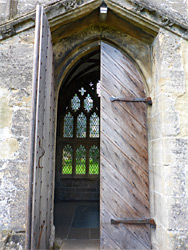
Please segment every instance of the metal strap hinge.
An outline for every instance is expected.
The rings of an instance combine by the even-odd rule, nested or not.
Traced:
[[[111,219],[111,224],[117,224],[121,223],[126,224],[149,224],[153,227],[155,228],[156,227],[156,223],[155,223],[154,219],[150,218],[125,218],[121,219]]]
[[[111,102],[117,101],[130,102],[144,102],[150,105],[152,105],[152,102],[151,97],[142,98],[134,97],[117,97],[111,96],[110,99]]]

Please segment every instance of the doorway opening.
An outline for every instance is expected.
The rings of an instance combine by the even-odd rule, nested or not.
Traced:
[[[56,169],[55,188],[54,220],[56,231],[56,239],[67,240],[99,240],[99,204],[100,158],[100,101],[96,91],[97,85],[100,78],[100,50],[98,46],[97,48],[77,61],[63,80],[59,94],[58,108],[57,127]]]

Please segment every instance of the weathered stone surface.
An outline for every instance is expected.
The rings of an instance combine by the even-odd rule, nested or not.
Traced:
[[[5,250],[21,250],[25,249],[24,244],[25,246],[25,235],[22,231],[22,233],[18,232],[8,231],[3,231],[1,232],[0,233],[0,249]]]
[[[179,38],[166,31],[162,30],[153,43],[153,53],[152,57],[153,65],[153,88],[151,92],[153,96],[153,106],[149,113],[149,122],[152,133],[149,133],[149,144],[152,148],[149,161],[152,166],[150,166],[151,172],[151,198],[152,214],[155,218],[158,226],[153,234],[153,249],[186,249],[187,228],[188,227],[186,218],[188,214],[187,177],[188,152],[186,127],[187,121],[185,117],[185,112],[188,105],[187,92],[187,65],[187,60],[184,55],[186,52],[187,44]],[[182,245],[183,239],[186,240]]]
[[[185,0],[171,1],[173,0],[151,0],[153,1],[147,0],[130,0],[133,2],[140,3],[149,8],[158,10],[161,15],[168,16],[179,21],[180,22],[187,22],[188,24],[188,14],[187,10],[188,2]]]
[[[25,33],[3,41],[0,45],[0,128],[0,191],[0,238],[0,249],[24,249],[25,233],[17,233],[25,230],[26,222],[26,214],[28,175],[29,141],[31,106],[32,73],[33,69],[33,43],[34,35],[33,30],[25,32]]]
[[[1,98],[0,105],[0,129],[5,127],[9,127],[11,124],[12,110],[9,105],[9,101],[8,101],[7,97],[9,94],[9,93],[8,89],[4,88],[0,88],[0,100]]]
[[[1,147],[0,155],[0,159],[8,159],[15,158],[13,154],[18,150],[19,146],[19,145],[18,141],[14,138],[7,138],[9,139],[4,140],[6,141],[0,142],[0,149]]]
[[[188,23],[187,2],[188,1],[182,0],[177,1],[165,0],[166,1],[158,0],[151,0],[153,1],[145,0],[132,0],[130,1],[125,1],[127,2],[131,2],[135,3],[135,7],[138,11],[142,11],[142,8],[138,5],[140,4],[144,5],[146,8],[153,9],[159,11],[159,13],[165,17],[168,16],[173,19],[175,18],[178,21],[182,23]],[[56,1],[54,0],[41,0],[37,1],[27,0],[28,1],[22,0],[12,0],[14,1],[6,0],[1,0],[0,3],[0,7],[1,13],[0,20],[1,22],[5,20],[6,19],[23,14],[27,13],[29,11],[33,10],[36,6],[37,3],[44,4],[48,4],[53,3]],[[122,0],[116,0],[117,4],[124,5],[124,1]],[[74,2],[80,2],[82,1],[78,0]],[[69,2],[71,1],[66,1]]]

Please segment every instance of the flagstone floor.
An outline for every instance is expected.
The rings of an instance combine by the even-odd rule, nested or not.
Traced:
[[[56,243],[57,249],[64,250],[96,250],[100,249],[99,244],[99,206],[98,202],[92,201],[93,202],[81,201],[77,202],[75,201],[69,201],[71,202],[65,201],[67,202],[61,202],[55,203],[55,214],[54,218],[56,230]]]

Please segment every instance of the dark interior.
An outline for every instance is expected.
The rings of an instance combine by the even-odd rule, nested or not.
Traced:
[[[98,82],[100,78],[100,51],[97,47],[96,49],[84,56],[76,62],[63,81],[59,94],[57,125],[56,169],[55,184],[55,209],[54,216],[56,231],[56,238],[67,239],[99,239],[99,178],[100,168],[99,164],[100,144],[99,124],[100,114],[100,101],[96,91]]]

